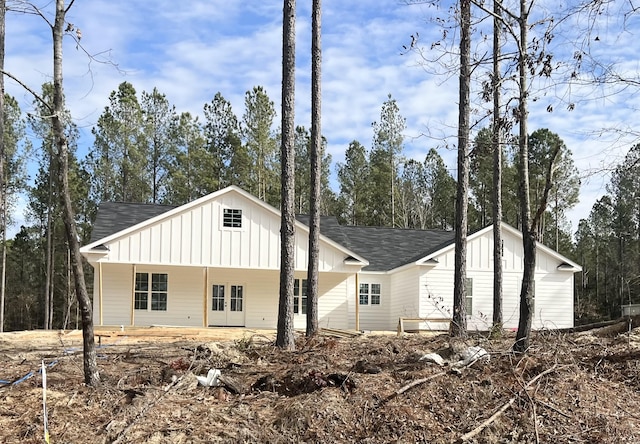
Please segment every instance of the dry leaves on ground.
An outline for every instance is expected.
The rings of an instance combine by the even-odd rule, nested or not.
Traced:
[[[50,434],[53,443],[81,443],[328,442],[356,442],[367,443],[412,442],[447,443],[459,441],[490,443],[640,442],[639,360],[640,334],[636,330],[612,337],[598,337],[591,332],[567,334],[537,333],[527,354],[521,357],[510,352],[513,336],[490,340],[477,335],[460,342],[445,336],[408,335],[402,338],[370,335],[348,338],[322,336],[308,341],[300,335],[295,353],[274,348],[272,338],[261,334],[234,340],[214,341],[198,337],[176,340],[155,338],[115,339],[98,349],[102,384],[94,389],[83,385],[81,350],[69,344],[64,335],[40,342],[16,337],[0,341],[1,379],[11,383],[34,371],[34,377],[0,388],[0,441],[8,443],[42,443],[43,429],[41,376],[36,372],[42,360],[49,365],[47,394]],[[470,346],[480,346],[491,355],[466,367],[441,366],[419,358],[434,351],[446,357]],[[206,375],[210,368],[220,369],[224,386],[200,387],[194,375]]]

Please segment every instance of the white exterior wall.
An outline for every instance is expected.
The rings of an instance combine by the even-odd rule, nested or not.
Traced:
[[[420,317],[425,318],[451,318],[453,314],[453,267],[449,268],[443,268],[440,264],[432,269],[427,269],[421,274],[419,282],[419,291]],[[426,323],[426,325],[421,325],[420,328],[425,329],[447,329],[446,325],[439,323]]]
[[[533,329],[573,327],[573,272],[557,270],[559,261],[539,248],[536,259],[535,294],[535,313],[533,321]],[[491,230],[467,242],[467,277],[473,279],[473,306],[472,315],[468,317],[468,330],[486,330],[491,327],[493,314],[493,235]],[[420,317],[452,317],[453,296],[454,252],[452,248],[436,258],[439,262],[434,268],[425,272],[420,279]],[[519,315],[519,299],[523,268],[523,249],[521,239],[503,230],[503,319],[505,328],[513,329],[517,328]]]
[[[413,318],[421,316],[420,311],[419,292],[421,267],[412,267],[403,271],[392,274],[390,277],[392,292],[391,300],[392,304],[386,328],[388,330],[393,330],[397,328],[398,321],[399,317],[409,317]]]
[[[190,326],[210,325],[212,289],[214,285],[242,285],[244,292],[244,326],[252,328],[277,328],[279,292],[279,272],[252,270],[250,274],[240,269],[209,269],[206,284],[206,301],[204,300],[205,282],[204,269],[193,267],[161,267],[137,266],[135,272],[168,273],[168,288],[167,311],[135,310],[134,317],[134,326],[161,325]],[[131,325],[131,314],[133,287],[133,265],[108,264],[103,266],[103,292],[104,308],[102,313],[103,325]],[[344,329],[348,327],[347,284],[350,274],[319,274],[319,327]],[[94,322],[99,326],[100,320],[98,282],[97,270],[95,275],[94,312]],[[295,315],[294,328],[306,328],[306,315]],[[207,319],[203,320],[206,302]],[[295,276],[303,280],[306,275]]]
[[[221,267],[230,268],[279,270],[280,254],[280,216],[236,192],[228,192],[160,220],[153,224],[106,243],[108,250],[100,261],[112,263]],[[348,255],[324,241],[320,241],[319,271],[348,271],[343,261]],[[295,238],[295,270],[306,270],[308,258],[308,233],[298,227]],[[222,225],[223,212],[225,208],[242,210],[242,228],[227,228]]]
[[[180,267],[160,267],[136,266],[136,272],[159,273],[168,273],[167,311],[150,311],[151,301],[148,310],[134,310],[134,325],[141,326],[156,325],[203,326],[203,269]],[[131,325],[131,317],[134,275],[133,265],[113,264],[102,264],[103,277],[102,282],[103,299],[102,320],[104,325]],[[98,326],[100,322],[99,287],[98,268],[96,268],[94,294],[94,321]]]
[[[103,299],[102,317],[103,325],[130,325],[133,271],[131,265],[125,264],[103,264],[102,269],[103,277],[102,281]],[[100,325],[100,300],[99,296],[100,280],[98,267],[96,265],[94,273],[93,315],[95,325]]]
[[[319,275],[319,291],[318,316],[318,324],[320,328],[330,328],[345,329],[349,327],[348,310],[348,280],[351,275],[345,274],[324,273]],[[303,324],[306,328],[306,319]]]
[[[241,325],[258,328],[276,328],[279,292],[280,246],[280,216],[278,212],[238,190],[230,189],[219,193],[215,193],[159,216],[133,230],[125,231],[83,248],[95,270],[94,297],[94,319],[100,324],[100,287],[99,270],[102,263],[103,325],[131,325],[133,274],[134,263],[139,272],[168,273],[168,305],[166,311],[143,312],[136,309],[134,325],[160,324],[194,326],[212,325],[211,301],[213,284],[242,285],[244,290],[243,313],[216,313],[216,323],[226,315],[227,325]],[[321,236],[319,252],[319,322],[321,327],[347,328],[349,320],[347,296],[348,278],[361,269],[359,263],[345,264],[345,259],[357,255]],[[308,256],[308,231],[299,224],[296,229],[294,262],[297,278],[306,279]],[[223,212],[225,208],[242,210],[242,228],[223,227]],[[298,315],[294,321],[297,328],[306,327],[306,316]]]
[[[392,290],[390,283],[390,279],[388,275],[379,273],[371,273],[361,272],[359,275],[359,284],[380,284],[381,295],[380,296],[380,305],[371,305],[371,297],[368,305],[359,305],[359,325],[361,330],[387,330],[389,323],[389,313],[391,308]],[[359,289],[355,288],[354,282],[353,295],[349,297],[350,304],[353,304],[353,319],[350,323],[351,328],[355,328],[355,309],[356,301],[359,301]]]
[[[245,326],[251,328],[275,329],[277,325],[279,300],[279,272],[254,270],[249,273],[243,270],[210,269],[208,283],[208,302],[207,309],[210,314],[211,306],[211,293],[213,284],[232,285],[243,285],[245,298]],[[320,273],[319,278],[319,306],[318,319],[320,327],[335,328],[342,329],[347,327],[347,306],[346,295],[348,274],[333,274]],[[294,328],[301,329],[306,328],[306,314],[294,315]],[[301,279],[306,279],[306,274],[297,273],[294,278]]]

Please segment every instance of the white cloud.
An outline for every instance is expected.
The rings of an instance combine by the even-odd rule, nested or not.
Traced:
[[[139,92],[157,87],[179,110],[200,114],[203,106],[219,91],[229,100],[240,119],[244,108],[244,93],[256,85],[264,86],[279,111],[281,67],[281,4],[277,2],[249,2],[238,0],[193,0],[184,6],[168,0],[149,1],[96,0],[89,2],[75,2],[68,19],[82,29],[82,43],[91,54],[109,51],[101,55],[118,65],[91,63],[70,38],[65,41],[65,88],[68,107],[83,129],[81,149],[86,151],[92,142],[90,129],[108,102],[108,95],[123,81],[130,81]],[[400,55],[417,31],[420,35],[419,42],[427,47],[440,37],[440,29],[428,20],[434,13],[443,11],[423,5],[408,6],[396,1],[362,0],[355,2],[324,0],[323,5],[323,129],[334,161],[341,161],[349,142],[355,139],[368,147],[372,138],[371,123],[379,119],[380,108],[389,93],[396,99],[407,124],[405,151],[406,156],[422,159],[430,148],[437,147],[449,166],[454,167],[456,153],[441,147],[455,143],[457,117],[457,75],[435,76],[439,68],[420,59],[415,51]],[[546,113],[547,104],[567,95],[566,89],[554,88],[531,108],[531,130],[546,127],[559,134],[573,151],[576,165],[585,174],[622,159],[633,139],[622,140],[595,136],[598,130],[606,127],[631,128],[635,125],[633,111],[639,107],[638,95],[630,90],[619,96],[610,96],[608,89],[598,90],[573,86],[570,97],[576,102],[576,111],[570,112],[558,105],[554,113]],[[49,31],[40,18],[11,14],[7,23],[7,51],[6,68],[37,90],[51,74],[51,48]],[[308,127],[310,102],[310,3],[298,1],[297,34],[297,123]],[[640,48],[635,45],[634,25],[626,32],[618,32],[619,27],[598,22],[599,43],[589,42],[595,53],[605,54],[627,74],[637,76]],[[603,193],[602,176],[594,176],[584,181],[580,205],[570,214],[573,221],[586,216],[595,199]],[[23,110],[30,109],[31,98],[13,83],[8,81],[8,92],[20,99]],[[565,56],[575,49],[569,42],[558,39],[558,46],[565,45]]]

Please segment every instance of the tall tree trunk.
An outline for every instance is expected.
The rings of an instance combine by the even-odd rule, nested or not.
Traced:
[[[49,275],[50,279],[49,295],[48,297],[49,305],[47,325],[48,325],[47,329],[53,329],[54,305],[55,283],[55,267],[54,260],[56,252],[55,245],[53,243],[51,253],[51,267]]]
[[[4,96],[5,92],[4,83],[4,75],[0,73],[0,202],[1,206],[0,211],[0,218],[2,225],[0,229],[2,233],[2,278],[0,290],[0,332],[4,332],[5,295],[6,273],[6,223],[7,219],[6,196],[5,164],[4,123]],[[4,72],[5,46],[5,36],[6,30],[5,26],[6,14],[6,0],[0,0],[0,70]]]
[[[75,282],[76,292],[82,315],[83,335],[83,351],[84,379],[86,384],[93,386],[98,384],[100,380],[97,364],[94,337],[92,304],[86,288],[74,212],[71,201],[68,176],[69,171],[68,160],[68,142],[65,135],[62,117],[64,109],[63,77],[62,70],[62,45],[64,25],[66,12],[64,0],[56,0],[56,8],[55,21],[52,28],[53,38],[54,70],[53,80],[54,88],[53,106],[54,106],[52,119],[55,142],[58,149],[59,163],[59,176],[62,187],[61,196],[64,223],[66,230],[68,244],[71,251],[71,259]],[[69,7],[73,4],[72,0]]]
[[[470,44],[471,4],[470,0],[461,0],[460,5],[461,10],[460,21],[460,64],[459,87],[459,117],[457,166],[458,170],[458,183],[456,197],[455,232],[455,260],[453,306],[453,321],[451,325],[451,334],[455,336],[464,336],[467,330],[466,309],[466,272],[468,192],[469,176],[469,159],[468,152],[470,123]]]
[[[527,122],[528,117],[527,96],[528,91],[527,66],[528,53],[527,48],[527,37],[528,17],[526,0],[520,0],[520,16],[518,20],[520,28],[519,57],[519,106],[518,110],[519,128],[519,141],[520,161],[519,165],[520,179],[519,183],[520,205],[524,254],[523,275],[520,296],[519,320],[514,351],[523,352],[528,349],[532,322],[533,285],[535,272],[537,228],[530,223],[530,208],[528,159],[528,145]]]
[[[321,0],[312,0],[312,92],[311,96],[312,108],[311,118],[310,189],[309,247],[309,252],[307,282],[307,314],[306,335],[310,337],[318,333],[318,303],[319,293],[318,289],[319,255],[320,213],[320,191],[322,147],[321,120],[321,63],[322,59],[321,44]]]
[[[493,178],[493,233],[494,247],[493,254],[494,264],[493,287],[493,325],[495,329],[502,329],[503,318],[502,299],[503,270],[502,265],[502,232],[501,227],[502,213],[502,120],[500,111],[501,99],[500,89],[501,85],[500,58],[501,53],[500,42],[500,32],[502,24],[500,19],[502,12],[499,0],[493,0],[493,7],[494,16],[493,23],[493,80],[492,84],[493,90],[493,161],[494,165]]]
[[[294,171],[295,159],[295,126],[294,119],[295,85],[295,16],[296,4],[295,0],[284,0],[283,13],[283,45],[282,76],[282,107],[281,116],[282,120],[281,155],[281,252],[279,309],[276,345],[281,348],[295,350],[295,341],[293,327],[293,309],[295,217],[294,211],[295,199],[295,175]]]
[[[6,243],[7,239],[6,234],[7,214],[6,207],[6,192],[2,191],[2,222],[3,226],[2,235],[2,266],[0,296],[0,332],[4,332],[4,316],[5,306],[6,284],[6,277],[7,255]]]
[[[53,180],[51,172],[57,170],[53,166],[53,153],[50,153],[49,158],[50,159],[49,166],[50,173],[49,178],[47,219],[46,226],[46,268],[45,299],[44,329],[47,330],[50,328],[50,315],[49,313],[51,305],[51,288],[53,263],[52,256],[52,216],[54,205],[52,195],[53,197],[52,184]]]

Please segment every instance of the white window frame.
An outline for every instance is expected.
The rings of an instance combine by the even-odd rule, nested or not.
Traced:
[[[365,282],[359,284],[358,295],[358,301],[359,305],[364,306],[381,306],[381,283],[371,283]]]
[[[307,303],[308,299],[308,284],[307,279],[296,278],[294,281],[294,315],[302,315],[306,316],[307,311],[308,307]]]
[[[136,272],[134,288],[134,309],[138,311],[168,311],[168,293],[169,295],[168,273]],[[140,280],[141,276],[146,276],[146,282]],[[142,284],[146,284],[146,288],[142,288]],[[164,282],[161,280],[164,276]]]
[[[469,317],[473,315],[473,278],[466,278],[465,286],[466,288],[466,296],[465,300],[466,316]]]
[[[239,208],[223,208],[221,225],[222,229],[227,230],[242,230],[243,226],[243,210]]]

